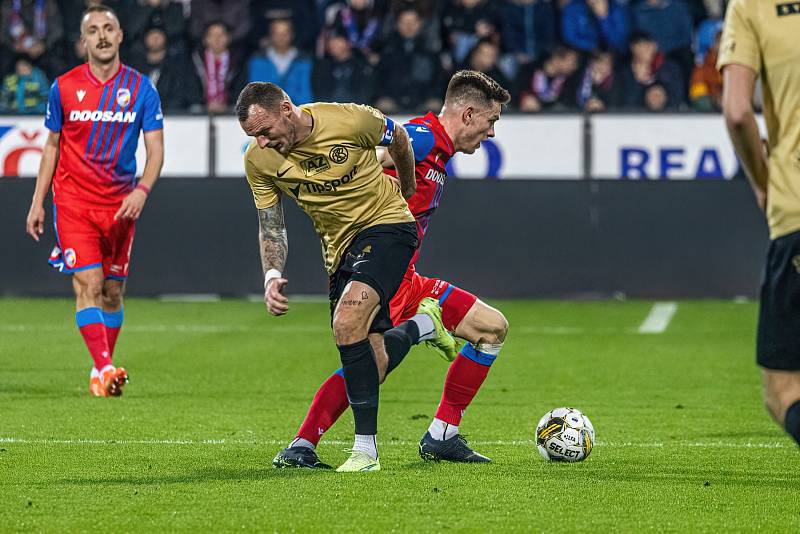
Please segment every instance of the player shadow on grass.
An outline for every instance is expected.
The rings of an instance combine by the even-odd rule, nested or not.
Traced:
[[[262,468],[239,469],[223,468],[206,468],[184,473],[166,475],[89,478],[69,478],[56,481],[57,484],[81,486],[108,485],[130,486],[153,485],[160,485],[222,481],[252,481],[310,476],[323,476],[334,472],[330,470],[286,469],[276,469],[270,466],[266,466]]]
[[[198,469],[191,472],[163,475],[78,478],[66,478],[55,481],[55,484],[81,486],[107,485],[128,486],[141,486],[212,482],[219,481],[252,481],[294,478],[310,476],[339,476],[332,470],[288,469],[276,469],[270,466],[259,468],[237,469],[229,468],[208,468]],[[470,467],[459,464],[436,463],[424,462],[420,459],[405,461],[396,466],[396,471],[424,471],[428,472],[435,470],[437,466],[450,466],[454,471],[459,468]]]
[[[61,400],[63,395],[54,393],[53,387],[39,387],[34,384],[5,384],[0,386],[0,394],[4,394],[15,395],[14,400],[21,401],[33,398],[39,399],[44,398],[50,398],[56,400]],[[81,389],[80,396],[86,396]],[[80,395],[76,393],[73,398],[77,397]]]

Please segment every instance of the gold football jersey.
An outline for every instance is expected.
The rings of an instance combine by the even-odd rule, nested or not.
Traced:
[[[245,171],[258,210],[277,204],[281,193],[288,195],[309,215],[320,238],[325,267],[329,274],[335,272],[342,254],[355,236],[364,229],[380,224],[414,222],[413,217],[397,185],[385,175],[376,158],[375,147],[383,140],[388,121],[380,111],[365,105],[330,103],[315,103],[301,106],[302,111],[311,115],[313,122],[311,134],[284,156],[274,149],[261,149],[254,140],[245,152]]]
[[[728,5],[717,68],[732,64],[748,66],[760,75],[764,96],[764,116],[768,132],[770,153],[768,164],[767,218],[772,239],[800,230],[800,45],[800,2],[781,0],[731,0]]]

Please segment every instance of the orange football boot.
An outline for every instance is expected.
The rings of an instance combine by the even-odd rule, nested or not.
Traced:
[[[125,369],[121,367],[111,367],[102,373],[102,379],[106,392],[106,396],[118,397],[122,395],[124,386],[128,383],[129,378]]]
[[[99,374],[92,373],[90,380],[90,385],[89,389],[90,393],[93,397],[104,397],[108,396],[104,385],[99,375]]]

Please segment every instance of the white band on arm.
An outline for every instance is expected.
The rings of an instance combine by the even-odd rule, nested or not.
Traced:
[[[264,284],[264,289],[266,290],[269,283],[271,279],[278,278],[282,278],[282,273],[276,269],[272,268],[265,273]]]

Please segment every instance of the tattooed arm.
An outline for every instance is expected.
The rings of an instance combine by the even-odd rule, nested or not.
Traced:
[[[265,302],[270,315],[284,315],[288,310],[288,299],[283,294],[283,290],[289,281],[281,275],[288,252],[288,242],[284,219],[282,204],[280,198],[278,202],[269,208],[258,209],[259,227],[259,244],[262,266],[265,276]]]
[[[403,197],[407,199],[413,195],[416,189],[415,163],[413,150],[406,130],[402,127],[397,127],[392,140],[387,150],[388,154],[391,158],[394,164],[401,189]]]

